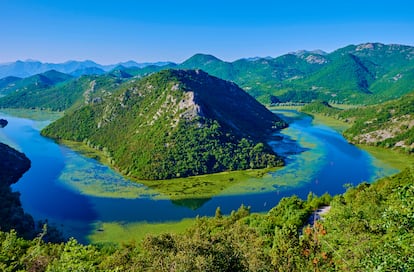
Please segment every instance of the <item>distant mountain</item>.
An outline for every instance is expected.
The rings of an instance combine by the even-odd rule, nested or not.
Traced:
[[[117,65],[123,66],[127,68],[134,67],[143,68],[149,66],[161,66],[159,67],[171,65],[175,63],[171,62],[161,62],[163,61],[157,62],[152,62],[138,63],[134,61],[128,61],[126,62],[122,62],[115,65],[119,66]],[[104,66],[108,68],[111,66]]]
[[[133,77],[133,75],[127,72],[127,68],[123,66],[117,66],[114,70],[110,71],[109,75],[111,75],[115,77],[126,79]]]
[[[105,99],[125,81],[124,79],[111,74],[95,75],[82,76],[78,78],[74,78],[68,75],[57,72],[48,72],[43,74],[37,75],[14,82],[8,89],[9,95],[0,98],[0,107],[9,108],[29,108],[46,109],[56,111],[68,110],[70,108],[74,109],[90,103],[100,103]],[[38,78],[43,79],[45,75],[57,74],[61,74],[63,81],[59,81],[52,84],[42,84],[38,83]]]
[[[82,75],[102,74],[102,71],[107,72],[114,69],[117,66],[121,65],[128,68],[133,67],[143,68],[151,65],[160,66],[164,66],[172,64],[172,62],[139,63],[132,61],[123,62],[111,65],[102,65],[89,60],[83,61],[69,61],[62,63],[43,63],[39,61],[30,60],[26,61],[18,61],[10,63],[6,63],[0,64],[0,78],[11,76],[20,77],[28,77],[37,74],[43,73],[50,70],[55,70],[63,73],[70,74],[78,77]]]
[[[284,163],[265,142],[272,131],[287,126],[284,122],[236,85],[212,76],[200,70],[165,70],[139,80],[133,80],[120,87],[118,91],[102,103],[87,105],[66,115],[43,130],[41,134],[57,139],[63,139],[82,142],[102,151],[109,159],[114,167],[127,175],[141,179],[164,179],[197,175],[230,170],[271,167]]]
[[[234,72],[232,63],[225,62],[211,55],[203,54],[196,54],[182,63],[177,67],[180,69],[200,69],[220,78],[233,81],[234,76]]]
[[[0,64],[0,78],[11,76],[23,77],[27,77],[38,74],[43,73],[50,70],[55,70],[60,72],[69,74],[77,70],[86,68],[90,67],[94,67],[101,68],[100,65],[92,61],[70,61],[60,64],[47,63],[43,63],[38,61],[16,61],[16,62],[5,64]]]
[[[375,103],[396,98],[411,91],[414,87],[414,47],[401,45],[386,45],[378,43],[366,43],[358,45],[351,45],[337,50],[331,53],[326,53],[322,51],[298,51],[275,58],[265,58],[243,59],[232,62],[225,62],[218,59],[213,56],[197,54],[178,66],[178,68],[197,69],[202,69],[214,76],[235,82],[260,101],[268,104],[273,101],[288,102],[309,102],[315,99],[322,99],[340,103]]]
[[[21,78],[12,76],[10,76],[0,79],[0,97],[9,93],[9,89],[12,90],[15,85],[15,82],[17,82],[22,79]]]
[[[102,69],[97,67],[85,67],[87,68],[82,68],[75,70],[69,74],[75,77],[79,77],[83,75],[101,75],[106,73],[105,70]]]
[[[338,103],[363,104],[374,104],[398,98],[414,89],[414,47],[401,45],[386,45],[378,43],[366,43],[358,45],[350,45],[339,49],[331,53],[327,53],[319,50],[311,51],[304,50],[291,53],[275,58],[262,58],[242,59],[232,62],[223,61],[211,55],[203,54],[197,54],[180,64],[165,62],[155,63],[158,65],[141,64],[131,61],[117,65],[103,66],[96,68],[79,68],[88,65],[94,65],[88,61],[83,63],[67,62],[65,66],[78,69],[71,73],[75,76],[107,73],[124,80],[139,78],[167,69],[201,69],[214,76],[236,83],[259,101],[265,104],[291,102],[310,102],[317,99]],[[5,83],[0,82],[0,95],[8,94],[9,90],[1,87]],[[40,63],[30,62],[34,67]],[[15,80],[8,78],[5,82]]]
[[[40,91],[51,87],[57,84],[68,80],[73,78],[72,76],[52,70],[26,78],[8,77],[4,78],[0,80],[0,95],[16,95],[24,97],[26,93],[36,93]]]
[[[364,61],[352,54],[348,53],[339,58],[331,60],[329,64],[318,70],[318,72],[308,77],[303,82],[310,86],[318,86],[315,88],[322,88],[326,90],[332,90],[330,95],[334,97],[338,96],[351,95],[355,93],[371,93],[369,87],[374,81],[376,76],[372,69],[376,65],[368,60]]]
[[[325,56],[323,55],[328,55],[328,53],[322,50],[316,49],[318,50],[307,51],[309,50],[300,50],[292,52],[289,52],[289,54],[298,55],[296,56],[313,55],[320,55]]]

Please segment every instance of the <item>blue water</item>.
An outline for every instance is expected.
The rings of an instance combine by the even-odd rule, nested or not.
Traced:
[[[82,242],[90,232],[94,222],[136,222],[143,221],[152,222],[173,221],[195,216],[214,215],[216,209],[219,205],[223,213],[229,213],[242,205],[250,206],[253,212],[266,211],[275,206],[282,197],[295,194],[305,198],[310,191],[320,195],[326,192],[333,194],[344,192],[344,184],[351,183],[355,185],[363,181],[371,181],[382,176],[394,173],[397,171],[385,165],[380,168],[373,163],[375,159],[366,152],[348,143],[340,134],[328,127],[313,124],[310,117],[290,111],[280,111],[276,113],[284,117],[291,126],[274,136],[281,137],[282,141],[271,141],[270,143],[277,152],[285,155],[287,164],[283,169],[272,174],[274,181],[284,180],[295,186],[274,185],[274,192],[238,195],[220,195],[205,199],[180,201],[160,200],[141,196],[135,199],[100,197],[83,194],[78,190],[59,181],[63,175],[70,175],[72,170],[65,169],[76,160],[84,163],[86,167],[75,167],[76,171],[84,172],[86,177],[93,175],[96,179],[107,179],[107,183],[116,184],[115,188],[130,188],[127,186],[143,186],[128,181],[99,162],[83,157],[79,154],[46,138],[39,135],[39,129],[48,123],[14,117],[0,113],[0,117],[9,120],[9,125],[0,130],[0,140],[24,152],[32,163],[32,167],[12,188],[21,193],[21,200],[25,211],[31,214],[37,219],[47,219],[63,230],[66,235],[75,237]]]

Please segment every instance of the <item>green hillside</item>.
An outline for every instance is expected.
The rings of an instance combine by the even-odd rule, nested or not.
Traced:
[[[14,80],[0,89],[0,93],[4,93],[8,95],[0,98],[0,107],[21,108],[42,108],[41,102],[37,101],[39,99],[43,99],[47,101],[50,97],[44,95],[43,92],[55,87],[73,78],[72,76],[52,70],[41,74],[34,75],[30,77],[17,80]]]
[[[63,82],[72,78],[72,76],[52,70],[46,72],[25,78],[13,82],[14,84],[13,86],[9,86],[9,92],[22,92],[28,90],[40,90],[57,84],[58,83]]]
[[[0,97],[8,94],[8,93],[12,92],[16,82],[20,80],[21,80],[21,78],[12,76],[7,76],[9,77],[1,78],[0,81]]]
[[[414,92],[404,96],[399,99],[384,103],[377,106],[368,107],[363,109],[353,110],[348,113],[343,113],[342,115],[354,117],[355,121],[351,128],[344,132],[345,137],[354,143],[360,143],[398,149],[410,153],[414,153]]]
[[[142,68],[118,66],[104,76],[111,76],[126,81],[144,77],[153,73],[168,69],[201,69],[214,76],[234,82],[258,100],[265,104],[291,102],[310,102],[317,99],[338,103],[359,104],[375,104],[398,98],[414,89],[414,47],[401,45],[387,45],[376,43],[367,43],[347,46],[330,53],[302,51],[288,54],[275,58],[242,59],[232,62],[223,61],[211,55],[197,54],[180,64],[168,64],[164,66],[150,65]],[[50,76],[46,73],[19,80],[12,78],[0,79],[0,95],[6,95],[0,102],[0,107],[27,107],[57,109],[61,110],[69,108],[77,99],[72,98],[64,102],[57,101],[54,93],[65,93],[66,86],[56,83],[66,79],[67,75],[60,80],[56,74],[50,82]],[[50,100],[55,102],[45,105],[43,101]],[[84,93],[89,86],[84,86]],[[76,93],[82,93],[79,89]]]
[[[342,110],[331,107],[328,103],[317,101],[304,106],[301,110],[311,114],[318,113],[351,123],[352,125],[350,128],[344,131],[344,136],[351,142],[357,144],[365,144],[401,150],[410,153],[414,153],[414,93],[412,92],[400,98],[377,105],[346,110]]]
[[[80,78],[70,79],[60,83],[39,88],[31,87],[30,86],[23,90],[17,91],[2,98],[0,98],[0,107],[9,108],[29,108],[46,109],[54,111],[63,111],[71,108],[76,108],[89,103],[99,103],[104,99],[124,81],[120,78],[110,74],[98,76],[99,75],[81,76]]]
[[[234,62],[225,62],[209,55],[197,54],[177,67],[196,69],[200,68],[213,75],[236,83],[266,105],[273,102],[309,102],[315,99],[322,99],[339,103],[365,104],[373,104],[396,98],[413,90],[414,77],[413,72],[414,66],[414,47],[399,45],[387,45],[376,43],[367,43],[358,45],[352,45],[337,50],[329,54],[323,54],[319,52],[300,52],[288,54],[275,58],[242,59]]]
[[[273,167],[283,163],[266,143],[267,138],[274,129],[285,127],[285,123],[246,93],[234,84],[211,76],[202,71],[166,70],[140,80],[135,79],[122,86],[119,90],[103,103],[86,105],[78,110],[67,114],[43,130],[41,134],[54,138],[82,142],[103,152],[109,159],[113,166],[125,174],[140,179],[164,179],[212,173],[230,170]]]

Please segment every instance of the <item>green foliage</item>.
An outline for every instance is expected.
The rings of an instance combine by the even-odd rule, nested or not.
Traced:
[[[226,217],[218,209],[215,217],[208,217],[197,218],[196,223],[182,234],[172,234],[166,233],[155,236],[147,236],[141,244],[105,245],[81,245],[73,239],[61,244],[45,243],[40,236],[32,240],[26,240],[18,237],[15,231],[0,232],[0,270],[5,271],[412,271],[414,267],[414,254],[412,250],[412,244],[414,240],[414,187],[412,183],[414,176],[414,169],[410,168],[392,177],[383,179],[371,184],[363,183],[355,187],[350,187],[345,194],[336,196],[332,199],[328,194],[318,197],[310,193],[305,201],[295,196],[282,199],[279,204],[266,214],[250,214],[250,208],[243,206]],[[307,224],[309,216],[318,206],[331,204],[331,210],[320,220],[311,225]]]
[[[334,260],[337,264],[338,269],[359,270],[410,271],[414,266],[414,256],[411,250],[414,230],[414,210],[412,204],[414,194],[412,181],[414,177],[412,168],[406,170],[392,177],[381,180],[372,185],[365,183],[350,189],[342,196],[335,197],[332,203],[332,209],[326,217],[324,224],[327,230],[326,244],[335,250]]]
[[[44,73],[32,76],[24,79],[8,78],[3,79],[0,83],[0,93],[7,95],[4,97],[0,98],[0,107],[13,107],[32,108],[30,107],[40,108],[39,103],[36,97],[40,94],[49,89],[64,83],[72,78],[72,76],[52,70]]]
[[[235,82],[263,103],[271,104],[270,97],[275,97],[281,102],[310,102],[315,99],[321,99],[337,103],[372,104],[394,99],[409,92],[413,89],[414,69],[413,59],[409,57],[414,50],[411,46],[374,44],[350,46],[339,49],[329,54],[321,54],[317,52],[300,52],[284,55],[276,58],[242,59],[231,63],[222,61],[212,56],[198,54],[178,66],[178,68],[197,69],[202,69],[215,76]]]
[[[62,82],[49,85],[30,85],[18,91],[16,91],[0,99],[0,107],[15,108],[28,108],[45,109],[55,111],[62,111],[70,109],[72,110],[80,107],[86,104],[100,103],[105,99],[122,83],[122,79],[111,75],[103,75],[99,76],[93,75],[72,79],[71,77]]]
[[[201,69],[214,76],[236,83],[261,102],[269,105],[276,99],[280,102],[310,102],[316,99],[320,99],[336,103],[367,104],[375,104],[397,98],[413,90],[414,74],[414,60],[410,57],[413,53],[413,47],[400,45],[387,45],[376,43],[360,44],[341,48],[329,54],[321,52],[299,52],[287,54],[276,58],[243,59],[232,62],[226,62],[209,55],[197,54],[179,65],[171,64],[164,66],[151,65],[143,68],[132,67],[132,68],[119,67],[99,78],[115,78],[121,81],[131,81],[167,69]],[[56,110],[64,110],[81,101],[81,95],[90,88],[77,85],[76,87],[64,84],[60,87],[49,81],[45,81],[41,74],[26,79],[10,78],[0,79],[0,94],[5,94],[4,100],[0,98],[0,107],[23,107],[46,108]],[[106,92],[114,92],[114,86],[106,88]],[[67,98],[61,94],[64,93],[72,98]],[[75,93],[68,91],[77,89]],[[49,103],[46,98],[52,98]]]
[[[397,148],[411,154],[414,150],[413,146],[414,140],[414,127],[412,124],[414,108],[414,93],[411,93],[399,99],[376,106],[344,112],[343,116],[349,118],[348,116],[356,116],[355,121],[352,127],[344,132],[344,135],[353,142],[369,144],[389,148]]]
[[[265,138],[273,129],[287,126],[284,122],[261,105],[234,84],[212,77],[201,71],[170,71],[161,72],[123,86],[105,103],[90,104],[68,114],[43,130],[42,134],[50,137],[80,142],[103,152],[112,164],[124,174],[140,179],[165,179],[198,175],[223,171],[272,167],[282,165],[282,161],[265,142]],[[240,107],[245,108],[242,113]]]
[[[351,127],[344,131],[344,136],[350,141],[357,144],[364,144],[397,149],[410,154],[414,152],[414,127],[412,122],[414,109],[414,93],[410,93],[400,98],[374,106],[353,108],[355,109],[342,110],[331,107],[328,103],[317,101],[304,106],[301,110],[310,114],[321,114],[335,118],[343,121],[352,123]]]
[[[13,91],[13,84],[18,81],[22,79],[21,78],[13,76],[9,76],[0,79],[0,95],[2,96],[7,94]]]

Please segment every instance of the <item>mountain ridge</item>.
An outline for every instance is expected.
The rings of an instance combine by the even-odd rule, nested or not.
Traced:
[[[335,103],[356,104],[374,104],[397,98],[411,91],[414,87],[414,47],[403,45],[372,43],[365,43],[357,45],[350,45],[326,54],[318,51],[301,51],[283,55],[276,58],[264,58],[242,59],[231,62],[223,61],[212,55],[204,54],[196,54],[180,64],[167,63],[163,66],[151,65],[143,67],[127,67],[120,65],[115,66],[109,71],[102,75],[110,74],[124,80],[138,78],[167,69],[201,69],[214,76],[234,82],[264,104],[292,102],[307,103],[315,99],[320,99]],[[83,73],[94,73],[101,74],[102,70],[89,71],[86,69],[77,71],[74,75],[79,76]],[[0,89],[0,93],[7,94],[7,79],[4,79]],[[15,83],[12,79],[10,85]],[[7,106],[13,106],[7,102]]]
[[[70,74],[74,73],[79,75],[79,71],[86,70],[93,68],[103,70],[105,73],[113,69],[118,65],[122,65],[126,67],[136,67],[143,68],[150,65],[163,66],[170,64],[172,62],[162,62],[162,61],[150,63],[150,62],[139,63],[131,60],[129,61],[106,65],[99,64],[91,60],[77,61],[73,60],[69,60],[62,63],[55,63],[43,62],[35,60],[31,60],[25,61],[18,60],[14,62],[2,63],[0,65],[0,78],[11,76],[21,77],[23,78],[46,72],[50,70],[55,70],[62,73]]]

